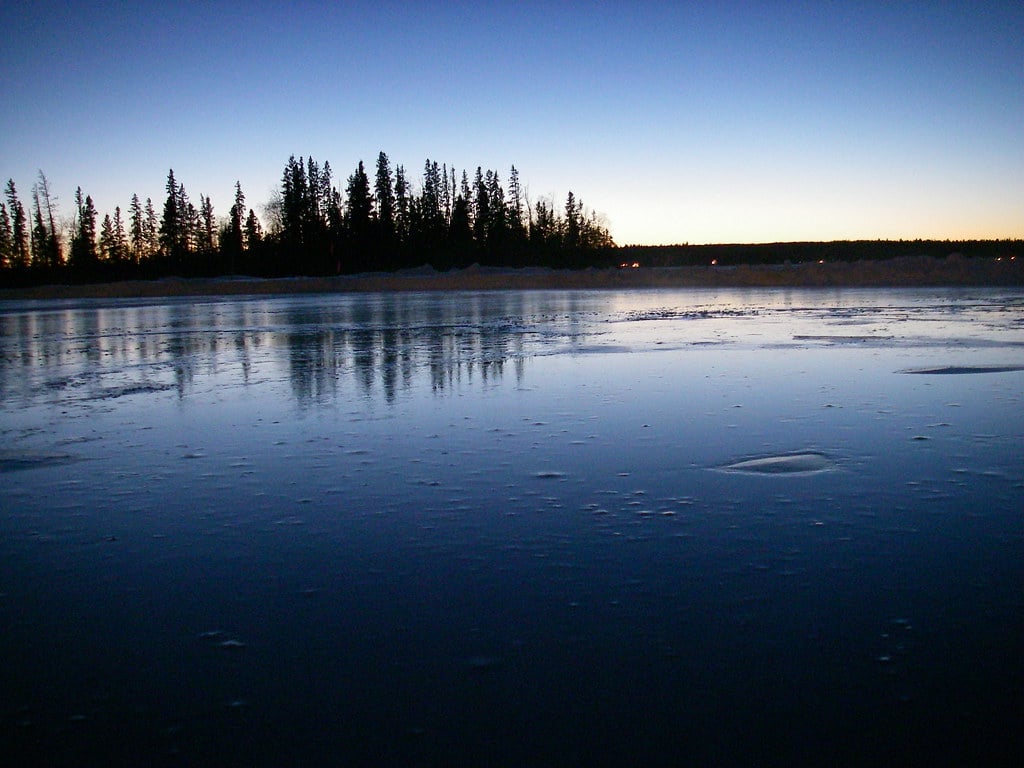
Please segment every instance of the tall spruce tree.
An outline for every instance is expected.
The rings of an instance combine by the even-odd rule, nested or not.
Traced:
[[[303,249],[309,229],[308,221],[310,217],[309,194],[304,157],[297,160],[294,156],[290,156],[282,178],[281,195],[281,239],[286,249],[299,252]]]
[[[13,237],[11,221],[5,203],[0,202],[0,269],[6,269],[11,267],[13,258]]]
[[[440,169],[438,163],[428,159],[425,163],[422,188],[420,198],[420,211],[423,221],[424,233],[430,243],[434,243],[437,234],[444,231],[445,220],[442,206],[443,186]]]
[[[333,180],[333,171],[328,161],[325,161],[320,170],[320,178],[318,188],[319,193],[318,210],[319,219],[318,224],[322,234],[323,229],[329,229],[329,224],[330,210],[333,204],[334,194],[335,190]]]
[[[259,219],[252,208],[250,208],[245,223],[245,238],[248,250],[251,250],[259,246],[263,238],[263,230]]]
[[[364,163],[360,160],[353,174],[349,176],[346,188],[346,202],[344,214],[344,222],[350,248],[351,267],[359,270],[378,266],[372,263],[371,242],[373,203],[368,176],[365,171]]]
[[[499,175],[496,171],[488,171],[486,179],[487,193],[490,217],[488,222],[487,235],[487,247],[492,259],[500,263],[504,262],[504,251],[507,239],[507,227],[505,195]]]
[[[30,254],[28,225],[25,210],[17,195],[16,187],[13,179],[9,179],[6,186],[5,191],[11,218],[12,242],[11,266],[17,269],[23,269],[28,267]]]
[[[153,202],[151,198],[147,197],[145,207],[144,230],[143,230],[145,245],[145,258],[149,260],[155,257],[159,251],[160,242],[159,235],[159,223]]]
[[[208,254],[213,254],[217,248],[217,227],[212,202],[210,196],[206,196],[200,195],[201,204],[199,214],[200,219],[199,226],[199,251]]]
[[[32,190],[32,219],[33,223],[31,231],[31,263],[36,269],[47,267],[49,261],[48,256],[50,239],[51,237],[45,222],[43,215],[38,188],[34,186]]]
[[[245,231],[244,227],[245,203],[245,198],[240,185],[240,181],[236,181],[234,202],[230,210],[229,221],[229,238],[227,242],[222,244],[222,248],[227,252],[230,272],[235,272],[245,249]]]
[[[182,253],[184,257],[197,250],[199,240],[200,218],[199,212],[189,199],[183,184],[179,184],[179,211],[183,211],[182,222]]]
[[[183,255],[182,241],[184,236],[183,229],[183,223],[185,211],[181,210],[181,199],[179,195],[179,187],[172,168],[168,174],[166,185],[166,197],[159,229],[159,241],[162,254],[167,259],[176,260]]]
[[[376,220],[380,237],[385,244],[390,244],[395,236],[395,224],[396,204],[389,159],[382,150],[377,157],[374,191],[376,203]]]
[[[507,202],[507,219],[512,236],[517,242],[522,240],[525,236],[524,217],[524,206],[523,193],[520,182],[518,169],[512,164],[509,179]]]
[[[397,165],[395,169],[395,232],[400,244],[405,244],[409,242],[411,227],[411,215],[410,202],[411,192],[406,178],[404,165]]]
[[[572,191],[568,191],[565,206],[565,216],[563,230],[563,246],[567,249],[571,250],[575,249],[580,245],[581,223],[580,213],[583,205],[578,204]]]
[[[488,232],[490,225],[490,201],[487,187],[482,169],[479,165],[475,174],[473,185],[473,232],[478,248],[482,250],[486,249]]]
[[[447,245],[452,255],[452,266],[459,268],[465,267],[472,263],[473,245],[473,235],[468,200],[460,193],[455,197],[448,232]]]
[[[127,241],[124,223],[120,206],[116,206],[113,222],[113,231],[115,260],[120,261],[124,261],[129,258]]]
[[[100,227],[99,244],[99,253],[102,260],[108,262],[116,262],[117,260],[113,221],[109,214],[105,214]]]
[[[145,220],[141,203],[137,194],[132,194],[129,209],[129,239],[131,259],[136,265],[147,258],[145,235]]]
[[[80,187],[75,192],[75,202],[76,212],[74,233],[72,237],[70,260],[73,268],[82,273],[89,273],[93,271],[98,261],[97,240],[97,212],[93,202],[91,196],[84,196]]]

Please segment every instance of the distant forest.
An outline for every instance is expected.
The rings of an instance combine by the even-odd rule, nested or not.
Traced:
[[[419,184],[414,184],[401,164],[393,169],[387,154],[379,152],[372,180],[361,160],[347,180],[343,193],[336,187],[331,164],[292,155],[285,165],[278,190],[264,207],[262,218],[248,205],[240,183],[235,184],[234,202],[225,218],[216,216],[209,196],[192,200],[172,170],[168,173],[162,206],[133,194],[127,207],[101,217],[90,195],[76,190],[70,222],[62,220],[47,178],[41,171],[24,204],[12,179],[8,180],[0,207],[0,284],[10,286],[53,281],[84,282],[175,276],[211,276],[237,274],[260,276],[326,275],[395,270],[429,264],[439,270],[472,265],[580,267],[604,260],[598,255],[616,247],[603,220],[569,192],[563,206],[550,199],[528,200],[514,165],[504,186],[497,172],[478,167],[473,177],[427,159]]]
[[[734,266],[744,264],[797,264],[819,262],[849,262],[882,260],[907,257],[929,257],[939,259],[957,258],[972,259],[1024,258],[1024,240],[905,240],[849,240],[825,242],[790,242],[743,244],[688,244],[657,246],[625,246],[615,249],[616,256],[620,263],[638,263],[648,267],[670,267],[703,265]]]

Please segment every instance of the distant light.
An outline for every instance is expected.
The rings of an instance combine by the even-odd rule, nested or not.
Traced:
[[[712,266],[717,265],[717,259],[713,259],[712,258],[711,263]]]
[[[818,262],[818,264],[823,264],[825,263],[824,259],[820,259]]]

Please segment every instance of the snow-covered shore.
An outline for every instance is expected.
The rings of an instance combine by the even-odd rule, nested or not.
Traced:
[[[208,279],[166,279],[80,285],[50,285],[19,289],[0,290],[0,300],[84,298],[126,298],[135,297],[403,291],[624,289],[667,287],[866,287],[1024,285],[1024,260],[910,257],[879,261],[807,263],[796,264],[566,270],[538,268],[506,269],[475,266],[441,273],[427,267],[395,273],[376,273],[331,277],[253,278],[242,276]]]

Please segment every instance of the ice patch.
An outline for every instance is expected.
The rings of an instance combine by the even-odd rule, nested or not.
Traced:
[[[776,455],[744,460],[719,467],[720,471],[754,474],[806,474],[827,471],[834,467],[833,463],[826,455],[810,452],[804,453]]]
[[[793,335],[794,341],[808,341],[821,342],[831,344],[861,344],[880,341],[889,342],[893,340],[894,336],[860,335]]]
[[[77,461],[77,457],[66,454],[27,454],[11,452],[0,452],[0,473],[10,472],[45,467],[59,466]]]
[[[908,374],[930,374],[939,375],[962,374],[996,373],[1020,371],[1024,370],[1024,365],[983,365],[981,366],[944,366],[929,368],[904,369],[896,372]]]

